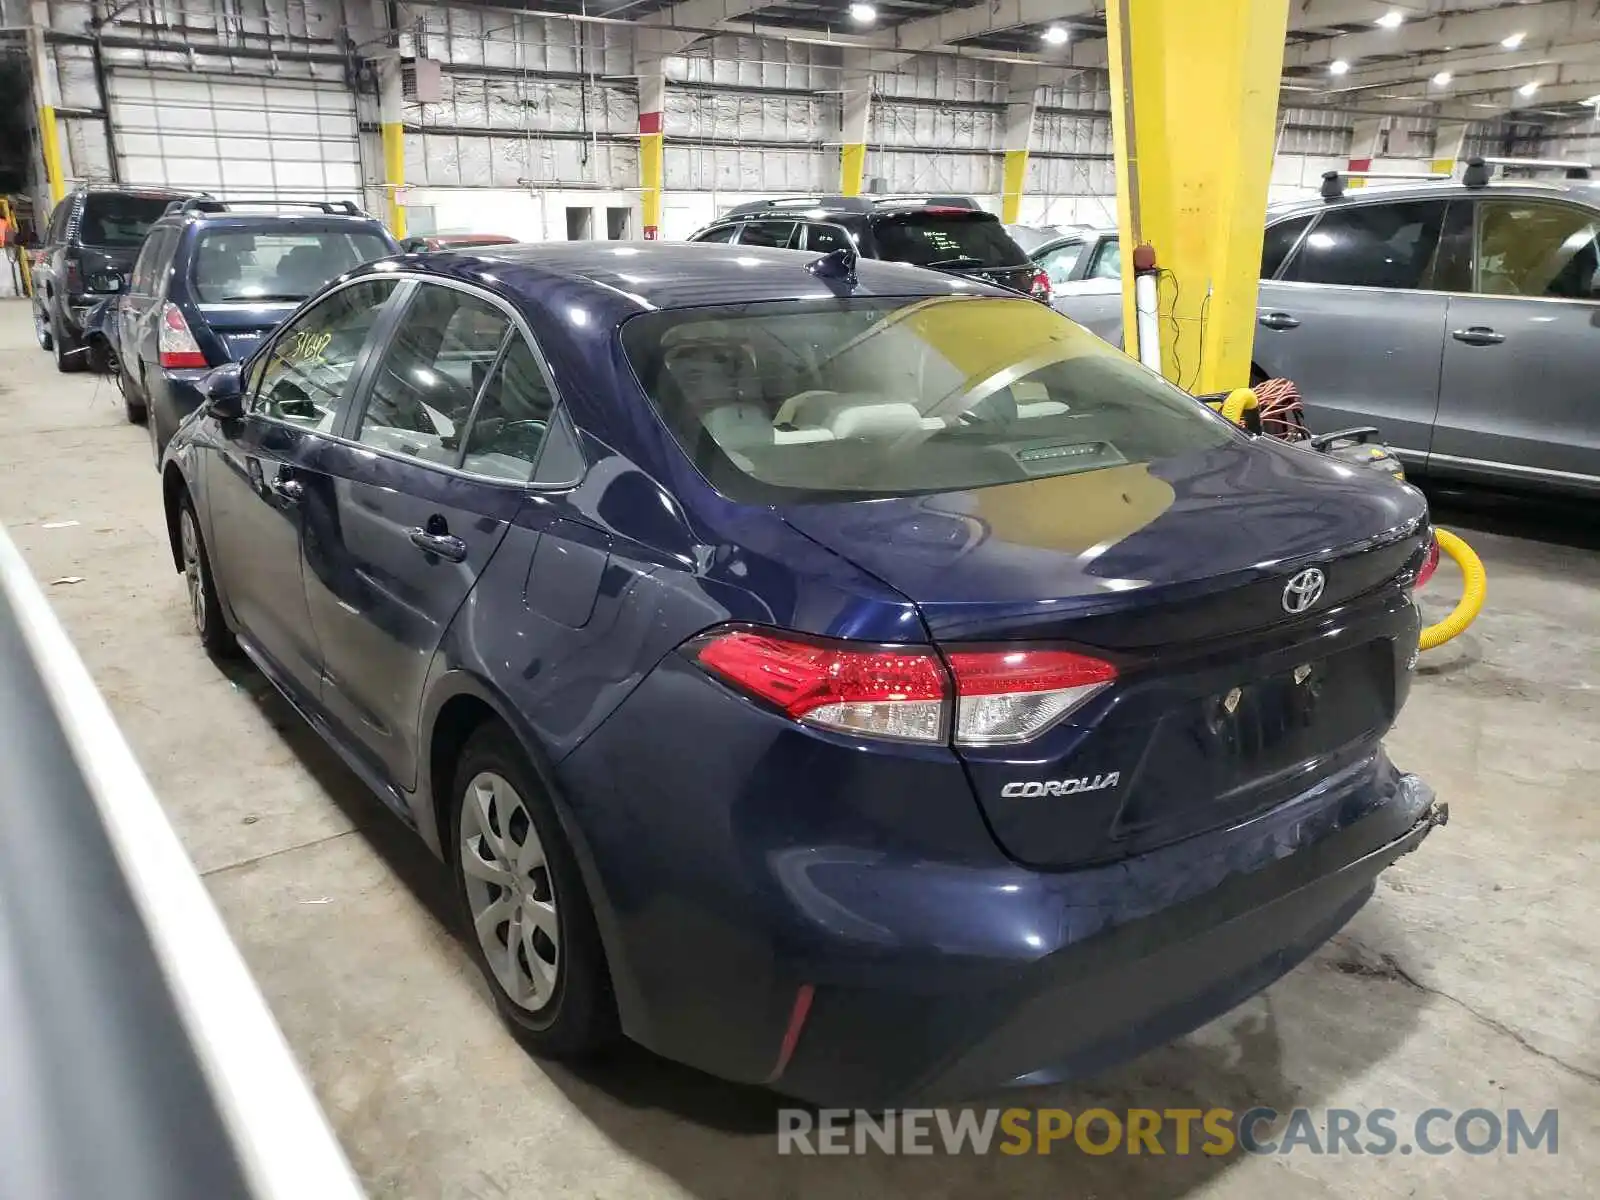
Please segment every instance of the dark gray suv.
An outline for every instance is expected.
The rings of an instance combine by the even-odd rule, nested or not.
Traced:
[[[1374,424],[1415,474],[1600,494],[1600,184],[1584,181],[1496,180],[1481,186],[1444,182],[1365,187],[1333,198],[1301,200],[1269,209],[1254,355],[1255,377],[1286,376],[1299,384],[1315,429]],[[1086,231],[1038,248],[1033,256],[1051,275],[1054,306],[1115,343],[1122,337],[1120,283],[1095,276],[1091,266],[1116,245],[1116,230]]]

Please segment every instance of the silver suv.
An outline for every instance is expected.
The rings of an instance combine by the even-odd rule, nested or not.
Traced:
[[[1268,209],[1252,374],[1293,378],[1303,395],[1314,430],[1375,425],[1411,470],[1419,474],[1600,494],[1600,183],[1497,180],[1482,186],[1443,182],[1362,188],[1334,198],[1297,201]],[[1120,263],[1116,229],[1083,231],[1036,248],[1032,258],[1050,275],[1054,307],[1114,343],[1122,341]]]

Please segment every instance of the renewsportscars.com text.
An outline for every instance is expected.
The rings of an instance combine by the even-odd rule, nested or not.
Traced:
[[[1411,1115],[1391,1109],[1298,1108],[1282,1113],[1265,1106],[1242,1110],[1225,1108],[1041,1109],[909,1109],[874,1112],[844,1109],[782,1109],[778,1114],[777,1151],[784,1155],[937,1154],[956,1155],[1081,1153],[1091,1155],[1347,1155],[1352,1156],[1559,1153],[1559,1110],[1429,1108]]]

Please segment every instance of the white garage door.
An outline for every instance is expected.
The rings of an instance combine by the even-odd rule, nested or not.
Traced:
[[[124,182],[206,191],[221,198],[322,198],[362,201],[355,96],[342,84],[295,80],[257,80],[122,70],[110,75],[108,89],[116,151]]]

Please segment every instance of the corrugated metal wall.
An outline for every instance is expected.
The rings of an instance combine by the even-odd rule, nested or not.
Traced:
[[[87,37],[94,11],[86,0],[48,0],[68,174],[74,179],[180,183],[228,193],[348,194],[361,186],[374,209],[383,198],[375,84],[368,59],[386,52],[391,40],[383,5],[372,0],[142,0],[120,7],[103,32],[108,101],[102,101]],[[416,3],[398,6],[398,49],[443,63],[443,94],[438,102],[406,106],[408,204],[435,227],[490,223],[523,237],[565,236],[569,208],[611,208],[638,206],[636,31],[629,25]],[[746,194],[832,191],[838,184],[845,51],[835,47],[728,34],[710,39],[667,61],[665,233],[679,237]],[[882,190],[966,193],[997,205],[1010,67],[1002,62],[909,54],[874,76],[866,175]],[[1114,220],[1110,99],[1105,71],[1087,70],[1040,90],[1022,219],[1038,223]],[[1349,156],[1354,117],[1322,109],[1289,107],[1281,113],[1273,195],[1302,191]],[[1468,152],[1538,151],[1540,130],[1495,124],[1473,129]],[[1433,122],[1407,118],[1389,123],[1389,154],[1427,159],[1433,150]],[[1576,125],[1554,136],[1574,154],[1600,154],[1600,136]],[[33,18],[28,0],[0,0],[1,24],[24,25]]]

